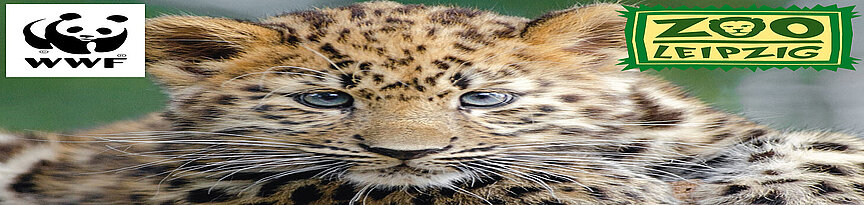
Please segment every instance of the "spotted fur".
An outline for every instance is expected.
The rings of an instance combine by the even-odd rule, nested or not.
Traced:
[[[165,112],[101,128],[64,134],[34,133],[0,135],[0,203],[27,204],[507,204],[775,204],[864,203],[864,145],[858,137],[824,132],[780,132],[737,116],[712,109],[667,82],[636,72],[622,72],[616,61],[626,55],[623,40],[624,19],[619,16],[620,5],[596,4],[554,12],[532,20],[465,8],[371,2],[342,7],[293,12],[253,22],[197,16],[170,16],[147,20],[147,71],[157,78],[171,98]],[[296,101],[303,92],[342,91],[354,98],[352,106],[335,109],[316,108]],[[460,106],[460,95],[479,91],[509,93],[516,97],[510,104],[482,109]]]

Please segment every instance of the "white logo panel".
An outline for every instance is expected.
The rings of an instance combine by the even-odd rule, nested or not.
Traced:
[[[144,4],[6,4],[6,77],[145,77],[144,43],[145,9]]]

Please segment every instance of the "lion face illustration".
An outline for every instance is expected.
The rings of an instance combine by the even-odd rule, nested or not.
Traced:
[[[709,28],[713,31],[725,37],[734,38],[738,38],[751,37],[756,35],[764,29],[765,25],[762,19],[757,18],[741,17],[725,17],[727,18],[716,19],[709,21]]]
[[[751,22],[747,21],[728,21],[720,24],[720,26],[723,30],[732,35],[737,36],[743,36],[748,34],[752,32],[752,28],[756,25]]]

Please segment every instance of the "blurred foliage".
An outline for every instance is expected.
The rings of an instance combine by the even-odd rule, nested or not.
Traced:
[[[15,130],[29,129],[38,130],[65,130],[84,128],[119,120],[132,118],[162,109],[167,99],[148,78],[5,78],[0,78],[0,127]],[[740,110],[740,104],[735,93],[735,88],[741,78],[751,72],[742,70],[724,71],[712,71],[704,70],[669,70],[652,72],[683,86],[696,96],[722,109],[734,111]],[[442,0],[432,1],[410,0],[401,0],[397,2],[409,4],[437,4],[452,5],[496,11],[503,14],[532,18],[549,11],[567,8],[575,4],[592,3],[596,0],[583,1],[557,0],[531,1],[519,0]],[[647,0],[639,4],[673,6],[720,6],[724,4],[735,6],[748,6],[754,4],[756,0],[695,1]],[[133,0],[88,0],[84,1],[56,0],[10,0],[5,3],[141,3]],[[189,14],[189,11],[152,5],[147,5],[147,18],[165,14],[180,13]],[[758,5],[779,6],[786,0],[758,1]],[[0,8],[1,16],[5,16],[5,4]],[[1,46],[5,49],[5,24],[4,27],[3,42]],[[5,68],[5,55],[0,62]],[[621,1],[621,3],[632,4],[631,0]]]

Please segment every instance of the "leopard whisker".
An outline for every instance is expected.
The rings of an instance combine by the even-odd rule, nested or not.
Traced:
[[[322,79],[327,79],[332,80],[332,79],[325,76],[321,76],[303,73],[291,72],[268,71],[267,71],[265,72],[257,72],[247,73],[227,80],[221,84],[220,83],[220,87],[224,87],[224,86],[232,81],[252,75],[261,75],[269,73],[274,74],[287,74],[303,76],[312,77]]]
[[[538,165],[542,167],[550,166],[564,168],[583,168],[591,170],[599,170],[616,171],[620,169],[608,168],[593,166],[587,166],[573,165],[563,166],[555,164],[552,164],[541,161],[522,160],[510,159],[505,159],[507,160],[516,161],[520,162],[513,165],[516,166],[522,166],[528,164],[534,164]],[[682,177],[673,173],[667,172],[665,171],[643,166],[631,164],[624,164],[616,163],[616,165],[626,167],[630,167],[638,169],[642,168],[665,174],[674,178],[683,180],[686,179]],[[598,174],[600,175],[613,177],[615,176],[599,173],[592,173],[594,174]],[[603,164],[597,164],[595,160],[590,162],[595,162],[596,165],[605,165]],[[586,171],[583,173],[591,173]],[[585,164],[588,165],[595,165],[593,164]]]
[[[515,144],[501,145],[501,147],[517,146],[528,145],[543,145],[548,144],[577,143],[575,144],[584,143],[589,143],[596,144],[594,143],[617,144],[643,143],[651,143],[658,142],[663,143],[678,144],[696,146],[704,146],[710,144],[693,143],[673,142],[669,141],[653,140],[628,140],[618,139],[614,140],[602,139],[582,139],[578,140],[559,140],[539,142],[534,142]]]
[[[145,167],[171,163],[177,162],[183,160],[177,160],[176,157],[175,158],[171,158],[155,161],[150,162],[142,164],[130,166],[114,169],[104,171],[83,173],[81,174],[99,174],[111,172],[119,172],[133,169],[137,169]],[[120,152],[124,152],[121,150],[117,150],[117,149],[110,146],[105,146],[111,149]],[[201,152],[207,152],[210,150],[204,150]]]
[[[459,161],[457,161],[458,164],[465,167],[476,171],[479,173],[481,173],[488,178],[492,179],[492,177],[488,175],[484,174],[487,172],[492,173],[498,176],[512,181],[518,182],[520,181],[515,179],[507,176],[502,175],[495,172],[490,171],[490,170],[478,167],[471,166]]]
[[[477,174],[472,171],[460,166],[450,165],[445,164],[445,166],[451,167],[455,169],[460,173],[468,175],[472,186],[477,178]]]
[[[350,199],[349,204],[350,205],[354,205],[355,201],[360,200],[361,196],[365,194],[364,192],[368,192],[366,191],[372,188],[372,184],[367,184],[369,185],[366,185],[362,188]]]
[[[511,149],[509,150],[517,149],[538,148],[543,149],[551,147],[568,147],[572,146],[593,147],[598,148],[604,146],[610,146],[628,148],[634,147],[639,148],[649,149],[655,147],[645,145],[633,144],[572,144],[550,143],[552,144],[534,145],[528,145],[508,147],[496,147],[496,149]],[[650,156],[660,156],[665,157],[670,155],[674,156],[685,157],[689,157],[689,156],[676,152],[664,149],[651,149],[659,153],[664,153],[669,155],[663,155],[643,153],[643,155]]]
[[[477,161],[492,165],[501,166],[506,169],[518,172],[523,174],[527,176],[531,176],[533,174],[518,171],[513,169],[510,169],[510,167],[516,167],[509,164],[501,164],[502,161],[494,160],[484,160],[480,159],[482,160],[477,160]],[[544,180],[547,181],[556,181],[551,179],[540,176],[534,179],[537,180],[535,183],[539,182],[545,184]],[[551,188],[553,187],[547,185],[543,187],[545,188],[548,186],[548,189],[553,189]],[[526,168],[522,168],[531,171],[537,171],[535,170],[531,170]],[[554,195],[554,193],[551,194]]]
[[[169,149],[153,151],[139,152],[129,151],[133,145],[143,144],[141,143],[136,143],[129,145],[125,150],[119,150],[108,145],[110,147],[106,150],[112,150],[120,152],[123,154],[128,155],[159,158],[174,157],[179,156],[185,158],[197,157],[198,155],[202,155],[205,153],[199,153],[196,151],[213,151],[214,148],[225,152],[219,155],[214,155],[207,153],[206,155],[216,158],[223,158],[227,156],[251,156],[272,155],[301,154],[306,153],[295,150],[265,149],[249,149],[229,147],[219,147],[219,145],[215,145],[204,148],[184,149]],[[244,151],[252,151],[250,152],[242,152]],[[186,153],[188,152],[194,152],[192,153]]]
[[[262,168],[256,171],[260,173],[265,172],[270,169],[292,166],[304,165],[317,164],[327,162],[331,162],[335,160],[323,160],[313,161],[295,162],[287,163],[281,160],[265,160],[266,163],[261,164],[260,162],[239,162],[232,164],[235,167],[226,167],[225,165],[215,168],[209,170],[205,170],[205,172],[216,172],[207,176],[208,177],[216,176],[228,173],[230,174],[224,176],[233,175],[231,174],[235,172],[239,173],[237,169],[236,170],[237,165],[256,165],[251,167],[246,167],[250,169],[238,170],[240,171],[251,170],[251,169]],[[204,174],[203,172],[199,174]]]
[[[115,142],[130,142],[146,144],[182,144],[205,145],[235,145],[240,146],[263,147],[293,148],[299,147],[308,147],[309,145],[282,143],[259,141],[237,140],[171,140],[151,141],[129,140],[117,140],[105,139],[106,141]]]
[[[215,132],[191,131],[151,131],[149,132],[142,132],[124,133],[102,134],[89,134],[87,135],[105,136],[124,135],[122,136],[131,135],[140,135],[142,136],[128,137],[101,137],[104,138],[108,138],[112,139],[115,138],[126,139],[130,138],[155,139],[163,138],[180,137],[189,137],[186,135],[179,135],[182,134],[193,134],[212,135],[225,136],[258,139],[278,141],[285,141],[284,139],[272,138],[268,137],[256,136],[243,135],[227,133]],[[76,136],[78,137],[84,137],[99,138],[95,137],[83,135]]]
[[[467,195],[477,198],[490,205],[492,205],[492,203],[485,198],[478,195],[474,193],[461,188],[457,186],[452,185],[448,185],[446,186],[453,190],[454,190],[457,192]]]
[[[616,163],[616,165],[624,167],[628,167],[636,169],[635,171],[639,169],[644,169],[648,170],[662,173],[677,179],[683,180],[687,179],[683,177],[673,173],[662,170],[649,167],[645,167],[640,164],[620,163]],[[593,166],[587,166],[590,165],[605,165],[603,164],[587,164],[583,163],[580,167],[580,165],[569,165],[569,167],[581,168],[597,170],[615,171],[620,169],[609,168],[605,168]],[[655,174],[647,173],[645,174],[652,175],[657,175]],[[545,162],[544,163],[544,164],[551,165],[553,165]]]
[[[110,150],[114,150],[126,155],[159,158],[172,158],[176,159],[181,158],[212,159],[228,158],[247,157],[288,157],[305,156],[309,156],[309,154],[300,152],[292,151],[272,151],[268,153],[262,153],[258,152],[254,153],[243,153],[221,152],[224,151],[234,150],[233,149],[227,148],[219,148],[220,154],[206,153],[196,152],[183,154],[167,155],[154,155],[144,154],[148,152],[138,153],[140,152],[129,152],[125,150],[120,150],[114,149],[109,147]],[[213,149],[213,146],[205,149],[183,149],[189,151],[208,151],[208,149]],[[176,152],[180,152],[177,150],[166,150],[164,151]]]
[[[164,176],[157,184],[157,189],[156,193],[158,194],[160,190],[161,186],[166,180],[167,179],[173,175],[179,170],[187,165],[192,163],[196,161],[198,159],[191,159],[193,160],[188,160],[188,161],[173,169]],[[163,173],[159,173],[154,176],[157,176],[163,174],[164,172]]]
[[[268,101],[264,101],[267,99],[275,93],[280,90],[285,88],[294,87],[291,85],[285,85],[287,86],[276,87],[278,88],[274,89],[263,96],[258,102],[257,106],[261,106],[262,105],[266,102],[270,102]],[[301,92],[291,92],[293,93],[289,93],[289,95],[293,95]]]
[[[317,51],[310,48],[304,44],[300,44],[303,48],[312,52],[316,55],[324,59],[325,60],[336,69],[342,73],[342,74],[347,75],[338,65],[329,58]]]
[[[515,165],[511,167],[513,167],[519,169],[524,169],[538,173],[543,174],[557,176],[564,178],[571,182],[588,190],[591,190],[592,188],[577,181],[573,180],[575,177],[567,175],[556,173],[546,171],[538,169],[534,169],[523,167],[524,165],[513,164]],[[561,199],[556,196],[555,196],[554,192],[550,192],[550,196],[551,195],[559,202],[561,202]],[[542,177],[536,174],[531,174],[540,177]]]
[[[303,172],[311,171],[328,168],[330,166],[334,164],[342,164],[347,162],[338,161],[334,160],[328,160],[331,161],[336,161],[335,163],[329,164],[311,166],[285,172],[266,177],[258,180],[243,190],[246,190],[257,184],[281,177]]]
[[[369,194],[373,191],[374,191],[375,187],[373,186],[374,187],[370,187],[370,190],[366,192],[363,196],[361,201],[362,203],[362,205],[366,205],[366,199],[367,199]]]
[[[542,162],[522,160],[518,160],[506,158],[491,158],[496,162],[509,164],[513,165],[524,166],[528,166],[542,168],[546,169],[551,168],[548,166],[552,166],[551,170],[552,169],[562,171],[581,173],[592,173],[585,170],[574,169],[578,167],[572,167],[564,166],[553,164]],[[576,178],[571,176],[561,175],[567,177],[564,177],[571,180],[569,181],[574,182],[571,178]],[[507,162],[509,161],[516,161],[520,163],[512,162]],[[530,165],[533,164],[540,164],[540,166],[536,165]],[[541,170],[532,170],[535,171],[543,171]]]
[[[259,164],[241,169],[238,169],[226,175],[221,177],[212,185],[210,189],[208,189],[208,193],[210,191],[218,185],[221,181],[238,173],[246,170],[253,169],[260,167],[265,166],[272,164],[278,164],[283,162],[281,161],[274,161],[266,163],[260,164]],[[206,176],[207,178],[212,177],[218,175],[223,172],[220,172]],[[204,172],[209,172],[210,170],[206,171]]]
[[[244,161],[234,160],[224,161],[217,163],[210,163],[201,165],[189,166],[185,166],[198,160],[199,159],[193,159],[185,163],[181,166],[179,166],[166,175],[166,177],[175,176],[171,180],[177,179],[185,177],[192,176],[200,174],[205,173],[214,169],[221,168],[228,166],[235,165],[241,165],[245,164],[254,163],[252,160],[248,161]],[[195,173],[190,173],[202,168],[212,167],[214,166],[219,166],[208,170],[204,170],[203,172]],[[181,175],[185,173],[189,173],[191,174]],[[267,161],[266,159],[262,161]]]
[[[184,177],[201,174],[205,174],[209,172],[220,171],[214,174],[209,175],[206,177],[210,177],[214,176],[235,170],[234,167],[225,167],[228,166],[234,166],[238,165],[259,163],[266,162],[278,162],[280,166],[289,166],[309,164],[314,162],[333,161],[331,160],[309,161],[307,160],[310,159],[322,158],[323,157],[314,156],[310,157],[299,158],[283,159],[279,158],[273,159],[268,158],[250,159],[244,159],[224,161],[206,164],[204,165],[197,165],[193,167],[188,167],[182,172],[176,173],[179,174],[194,171],[199,168],[210,167],[220,165],[217,167],[213,168],[188,175],[181,176],[179,177]],[[300,162],[284,163],[287,162],[291,162],[292,161],[298,161]],[[266,167],[271,168],[274,166],[267,166]]]
[[[514,168],[526,170],[558,177],[562,178],[567,181],[565,182],[579,183],[573,179],[577,177],[564,174],[556,173],[552,172],[544,171],[545,167],[543,166],[524,164],[510,162],[500,161],[494,161],[497,163],[502,163]],[[561,169],[554,169],[554,170],[574,172],[573,170]],[[553,179],[548,179],[548,181],[557,182],[564,182],[566,181],[561,181]],[[535,167],[541,169],[530,168],[528,167]],[[588,173],[586,172],[577,172],[580,173]],[[527,173],[530,174],[532,173]]]
[[[346,165],[335,166],[331,168],[329,168],[313,176],[314,177],[320,178],[323,179],[328,176],[342,169],[346,169],[351,167],[355,165],[354,164],[349,162],[350,163],[344,164]]]
[[[572,143],[583,143],[600,142],[615,143],[613,144],[603,144],[606,145],[633,146],[625,144],[640,143],[648,143],[659,142],[669,144],[677,144],[691,146],[710,146],[713,144],[699,143],[692,143],[678,142],[659,140],[631,140],[617,139],[613,140],[607,139],[581,139],[579,140],[561,140],[541,142],[535,142],[516,144],[502,145],[499,147],[505,147],[527,145],[544,145],[549,144]]]
[[[492,171],[486,168],[481,167],[473,166],[469,164],[465,164],[461,162],[458,162],[459,165],[453,164],[448,164],[448,166],[460,166],[473,170],[472,172],[475,172],[480,173],[487,177],[489,179],[494,179],[494,178],[485,173],[489,173],[500,177],[509,180],[518,184],[523,185],[524,183],[520,180],[504,175],[494,171]]]
[[[264,72],[270,72],[272,69],[277,68],[285,68],[298,69],[302,70],[316,73],[330,77],[331,80],[335,80],[337,81],[341,79],[337,76],[324,72],[309,68],[302,67],[296,66],[274,66],[265,70]],[[263,73],[265,74],[262,74],[260,79],[259,84],[262,85],[267,73]]]
[[[510,152],[506,153],[501,153],[501,155],[508,156],[529,158],[552,159],[580,159],[588,161],[605,160],[611,159],[607,157],[587,156],[562,156],[561,154],[553,155],[549,155],[557,152],[542,153],[545,155],[528,154],[530,152]],[[705,165],[698,163],[679,160],[667,158],[659,157],[654,157],[634,155],[622,155],[626,156],[638,158],[643,158],[641,159],[628,159],[624,158],[616,159],[614,160],[621,162],[639,162],[652,163],[665,161],[666,162],[670,162],[675,164],[697,166],[701,166],[707,168],[712,168]],[[654,160],[642,160],[644,159],[656,159]],[[585,152],[586,154],[589,152]]]
[[[510,151],[498,152],[502,154],[516,155],[539,156],[551,156],[555,155],[559,156],[564,155],[600,155],[611,156],[609,157],[595,157],[598,159],[604,159],[608,160],[612,157],[629,157],[641,159],[670,160],[674,158],[669,158],[668,155],[654,154],[638,154],[630,153],[602,152],[580,151],[545,151],[523,150],[514,150]]]
[[[278,155],[291,156],[289,154],[302,154],[302,152],[290,151],[278,151],[274,150],[267,152],[227,152],[220,155],[215,155],[206,159],[224,158],[237,157],[260,156],[271,155]],[[163,154],[158,155],[145,152],[131,152],[139,156],[161,158],[172,157],[182,155],[181,159],[182,158],[193,158],[203,154],[194,154],[190,155],[186,154]],[[168,153],[180,153],[188,151],[201,150],[199,149],[187,149],[185,150],[168,150]],[[161,153],[166,153],[165,151]]]
[[[526,173],[516,170],[510,168],[506,166],[501,166],[503,165],[499,164],[480,159],[479,159],[476,161],[490,165],[494,165],[492,166],[487,166],[483,165],[475,164],[481,166],[501,172],[505,173],[512,174],[517,177],[536,183],[541,186],[548,190],[553,198],[557,198],[556,194],[555,194],[553,189],[541,179],[538,179],[529,175]],[[503,169],[496,168],[495,166],[499,166],[503,168]]]
[[[259,167],[285,166],[294,166],[298,165],[315,164],[311,162],[306,162],[290,163],[286,164],[282,161],[276,160],[269,160],[273,162],[270,162],[262,164],[257,164],[253,162],[240,162],[233,165],[244,165],[249,164],[249,165],[253,164],[260,165]],[[217,168],[226,171],[220,171],[214,174],[209,175],[205,177],[217,176],[218,175],[227,173],[231,173],[225,176],[224,176],[217,180],[215,184],[211,186],[211,188],[215,187],[221,181],[232,176],[237,173],[243,170],[236,170],[233,168],[228,168],[227,170],[221,166]],[[206,170],[202,172],[198,173],[193,173],[187,174],[180,176],[181,172],[176,173],[173,178],[169,179],[172,180],[192,176],[204,174],[211,172],[215,169]],[[321,163],[326,161],[320,161],[314,163]],[[185,171],[190,171],[189,169]]]
[[[597,169],[601,169],[610,170],[614,171],[614,169],[608,169],[590,166],[586,166],[574,165],[565,166],[549,163],[545,161],[573,161],[571,160],[549,160],[543,161],[525,160],[521,160],[509,158],[503,158],[502,160],[517,161],[521,163],[531,163],[536,164],[540,163],[544,166],[549,166],[565,168],[576,168]],[[639,168],[643,168],[655,171],[660,171],[665,172],[661,170],[657,170],[653,168],[643,166],[643,164],[629,163],[624,163],[618,162],[617,165],[628,167]],[[711,171],[689,169],[689,168],[674,167],[672,166],[659,165],[656,167],[663,167],[677,169],[681,169],[687,171],[707,173]],[[583,165],[603,165],[601,164],[596,164],[596,161],[597,160],[585,160],[581,162],[595,162],[590,164],[581,164]],[[683,179],[683,177],[670,173],[666,172],[666,174],[670,174],[674,177]],[[584,173],[590,173],[589,171]]]
[[[284,172],[277,174],[272,175],[258,180],[252,183],[252,184],[241,190],[240,190],[238,194],[246,191],[258,184],[271,180],[294,174],[321,169],[327,168],[334,165],[339,164],[345,162],[338,162],[337,160],[337,162],[329,164],[311,166],[289,171]]]
[[[269,162],[276,161],[282,163],[286,161],[298,161],[317,158],[321,158],[316,156],[311,157],[291,158],[287,159],[276,156],[268,156],[264,157],[257,157],[240,159],[224,161],[216,162],[205,165],[197,165],[197,167],[189,167],[190,170],[195,170],[202,167],[209,167],[217,165],[221,165],[218,167],[202,171],[201,174],[213,171],[230,170],[234,168],[232,167],[225,168],[229,166],[241,164],[249,164],[256,163]],[[210,177],[221,174],[219,173],[209,175],[205,177]],[[251,167],[252,168],[256,168],[259,166]],[[259,165],[265,165],[264,163]]]
[[[344,162],[343,160],[329,159],[331,158],[320,157],[323,159],[320,161],[325,161],[329,162],[334,161]],[[260,170],[261,172],[276,168],[285,167],[283,166],[270,166],[264,169]],[[287,166],[294,166],[292,165],[284,165]],[[310,164],[312,164],[311,162]]]

